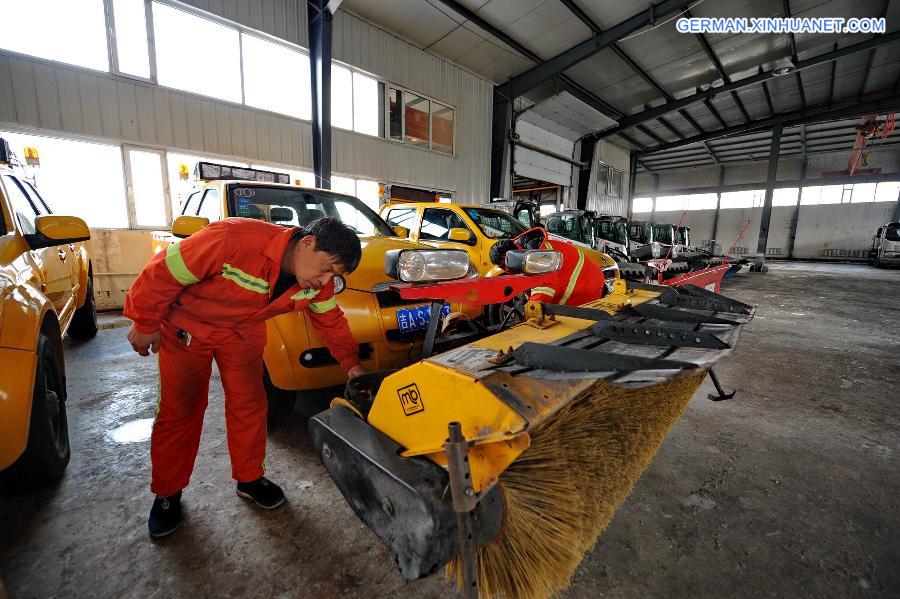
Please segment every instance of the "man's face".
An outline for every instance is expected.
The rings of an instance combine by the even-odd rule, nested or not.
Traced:
[[[293,259],[294,273],[301,289],[319,289],[325,286],[336,275],[342,275],[347,274],[342,264],[332,255],[315,249],[315,237],[308,235],[297,241]]]

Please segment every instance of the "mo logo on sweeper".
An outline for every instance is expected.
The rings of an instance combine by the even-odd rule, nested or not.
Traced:
[[[407,416],[424,411],[424,404],[417,385],[414,383],[398,389],[398,393],[404,412]]]

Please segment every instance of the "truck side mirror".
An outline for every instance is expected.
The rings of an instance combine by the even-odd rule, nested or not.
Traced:
[[[79,217],[59,215],[44,215],[36,218],[35,223],[36,233],[24,235],[31,249],[36,249],[71,243],[82,242],[90,239],[90,232],[86,222]]]
[[[393,230],[396,236],[400,238],[408,238],[410,234],[410,230],[409,228],[397,225],[398,226],[393,226]]]
[[[463,228],[452,228],[449,230],[448,239],[451,241],[466,243],[470,242],[472,239],[472,234],[467,229]]]
[[[186,238],[195,233],[203,229],[209,225],[209,219],[205,217],[181,215],[174,219],[172,226],[172,234],[177,237],[182,238]]]

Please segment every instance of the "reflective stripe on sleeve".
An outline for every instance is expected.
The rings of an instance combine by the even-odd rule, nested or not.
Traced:
[[[179,284],[184,286],[197,283],[200,280],[189,270],[184,261],[180,251],[180,243],[176,242],[170,244],[166,249],[165,262],[169,271]]]
[[[248,290],[263,294],[268,294],[270,290],[269,282],[253,276],[229,264],[225,263],[222,268],[222,276],[227,279]]]
[[[316,296],[321,291],[316,289],[302,289],[297,293],[289,297],[293,300],[310,299]]]
[[[329,299],[321,302],[314,302],[309,304],[308,307],[312,312],[319,313],[323,313],[328,311],[337,307],[336,297],[333,297]]]
[[[555,296],[555,292],[552,288],[546,287],[536,287],[532,289],[532,293],[537,294],[541,294],[546,295],[552,298]]]
[[[574,270],[571,276],[563,297],[559,301],[560,304],[565,304],[574,291],[578,278],[584,262],[584,255],[580,249],[578,250],[578,261]]]

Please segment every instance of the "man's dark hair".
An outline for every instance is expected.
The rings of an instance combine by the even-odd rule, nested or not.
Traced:
[[[296,229],[292,235],[291,239],[298,239],[307,235],[313,235],[316,240],[315,247],[316,251],[322,251],[336,258],[341,264],[348,274],[352,272],[358,267],[361,257],[361,245],[359,239],[354,230],[334,217],[323,217],[313,221],[306,226]]]
[[[489,260],[494,264],[501,267],[505,267],[505,256],[508,251],[516,249],[516,244],[510,239],[501,239],[491,246],[489,253]]]

